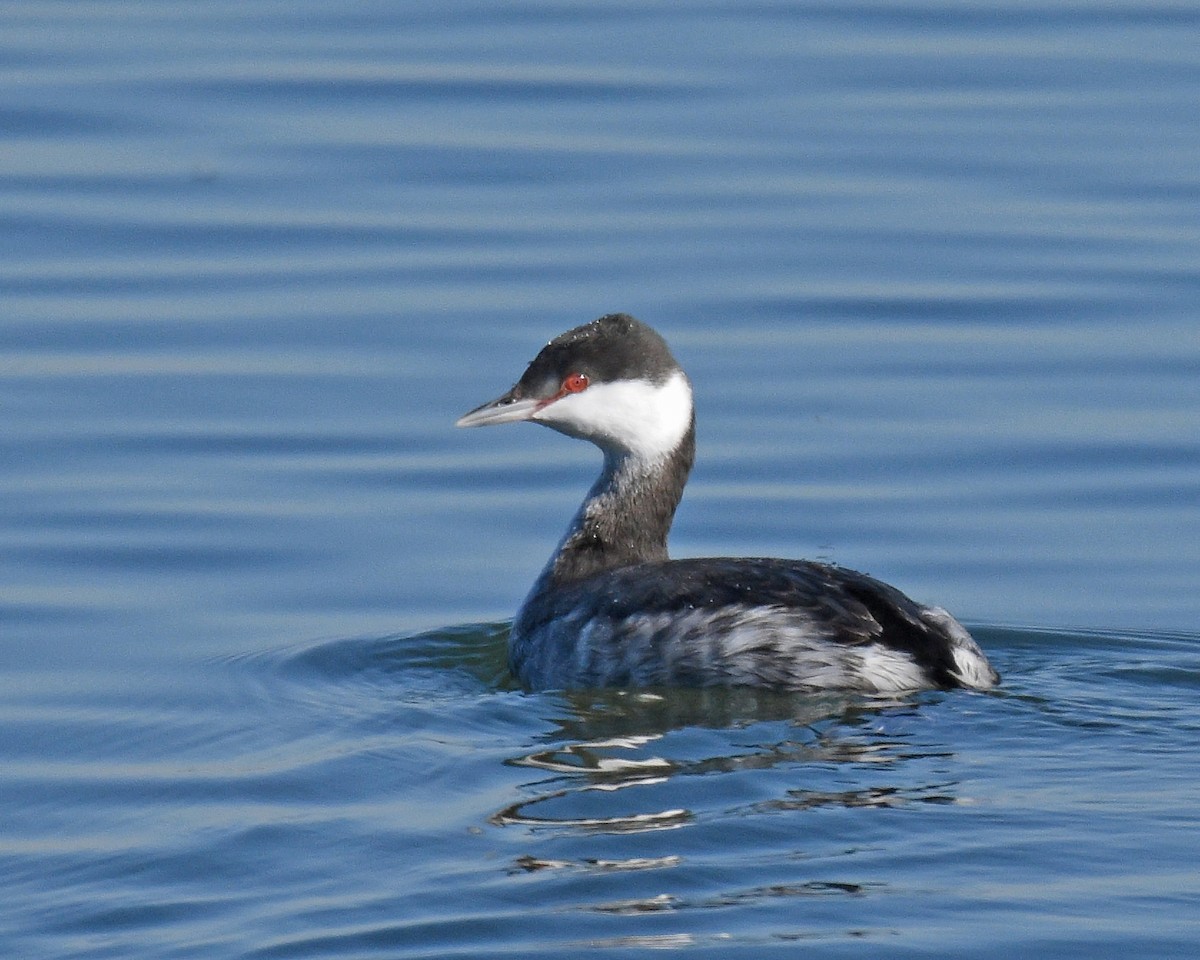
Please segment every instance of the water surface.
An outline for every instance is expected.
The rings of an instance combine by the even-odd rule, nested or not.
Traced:
[[[1200,684],[1200,271],[1200,15],[1178,3],[988,4],[452,3],[57,4],[34,0],[0,12],[0,416],[0,863],[7,881],[0,945],[19,957],[336,957],[623,956],[661,949],[700,955],[1191,957],[1200,949],[1195,698]],[[507,387],[546,339],[613,309],[630,311],[664,332],[696,385],[699,459],[672,538],[674,554],[806,555],[866,570],[961,616],[1006,677],[997,694],[925,694],[888,701],[699,692],[528,694],[504,674],[506,624],[598,467],[596,452],[533,426],[458,433],[453,419]]]

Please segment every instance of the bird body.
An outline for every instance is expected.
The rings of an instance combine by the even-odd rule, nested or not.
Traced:
[[[512,390],[460,418],[460,427],[531,420],[596,444],[604,454],[604,467],[514,620],[509,642],[510,670],[524,685],[536,689],[675,686],[746,686],[795,691],[842,690],[890,693],[926,688],[991,688],[1000,679],[968,632],[943,609],[920,605],[893,587],[859,572],[811,561],[770,558],[668,559],[667,536],[695,455],[695,426],[691,385],[659,334],[626,314],[612,314],[562,334],[544,347]]]

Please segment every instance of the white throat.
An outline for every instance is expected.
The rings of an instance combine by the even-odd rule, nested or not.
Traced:
[[[692,422],[693,403],[690,383],[682,371],[676,371],[662,384],[639,380],[594,384],[581,393],[567,395],[545,407],[531,418],[566,434],[593,442],[609,456],[629,456],[644,462],[655,462],[666,458],[680,445]]]

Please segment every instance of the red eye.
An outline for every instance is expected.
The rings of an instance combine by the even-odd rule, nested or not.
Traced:
[[[574,373],[567,376],[564,380],[562,386],[562,390],[566,393],[577,393],[581,392],[587,388],[589,384],[589,379],[585,374],[579,373]]]

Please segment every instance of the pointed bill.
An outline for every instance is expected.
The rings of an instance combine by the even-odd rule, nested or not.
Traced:
[[[544,406],[544,402],[535,398],[516,398],[511,390],[508,393],[469,412],[456,421],[456,427],[476,427],[529,420]]]

